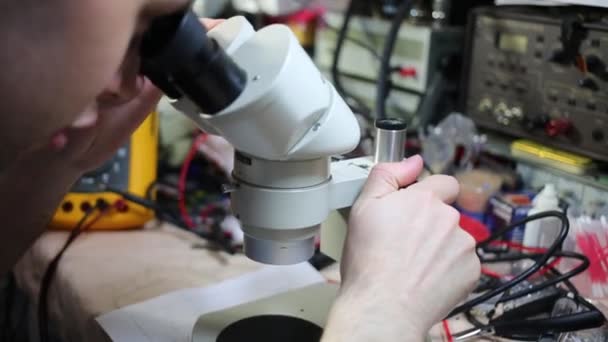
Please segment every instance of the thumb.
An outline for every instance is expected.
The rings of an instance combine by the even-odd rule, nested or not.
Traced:
[[[225,21],[224,19],[216,19],[206,18],[202,18],[201,21],[208,31],[219,25]]]
[[[366,184],[361,194],[360,198],[379,198],[389,194],[415,182],[417,178],[422,171],[423,163],[421,156],[414,156],[398,163],[387,163],[379,164],[372,169]]]

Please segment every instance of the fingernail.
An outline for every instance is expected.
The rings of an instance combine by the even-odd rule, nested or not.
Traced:
[[[402,162],[405,163],[410,163],[418,160],[423,158],[418,154],[417,154],[404,159]]]
[[[98,117],[97,113],[96,108],[91,108],[86,110],[81,114],[77,117],[77,118],[71,125],[71,127],[76,128],[88,128],[93,126],[96,124]]]

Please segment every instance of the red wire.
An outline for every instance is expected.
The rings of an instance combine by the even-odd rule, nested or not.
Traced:
[[[443,320],[442,323],[443,327],[447,340],[447,342],[453,342],[453,337],[450,330],[449,325],[447,320]]]
[[[195,138],[193,143],[181,167],[178,188],[179,193],[178,198],[178,202],[181,218],[188,228],[193,229],[195,225],[188,211],[185,198],[186,194],[186,188],[188,173],[190,166],[196,155],[198,151],[198,147],[202,144],[207,140],[207,133],[201,133]]]
[[[558,265],[561,261],[561,257],[559,257],[557,258],[539,271],[539,275],[544,275],[547,273],[553,268],[557,267]]]
[[[496,272],[490,270],[486,268],[482,268],[482,274],[495,278],[500,279],[505,277],[505,276]]]

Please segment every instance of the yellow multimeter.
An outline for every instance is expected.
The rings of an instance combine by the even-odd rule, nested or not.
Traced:
[[[73,229],[88,211],[102,201],[109,204],[114,203],[122,197],[114,193],[104,192],[100,190],[102,184],[118,189],[143,198],[156,179],[158,152],[158,114],[153,114],[148,117],[130,138],[129,142],[122,146],[110,160],[100,167],[84,175],[77,182],[63,200],[56,212],[50,225],[51,229]],[[106,230],[112,230],[131,229],[140,227],[154,217],[154,211],[131,202],[126,201],[126,205],[117,210],[112,210],[95,222],[91,229]]]

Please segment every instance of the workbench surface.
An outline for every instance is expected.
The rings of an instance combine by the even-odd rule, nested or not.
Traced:
[[[141,230],[114,232],[96,232],[86,233],[79,237],[68,250],[62,259],[49,294],[49,317],[53,333],[63,341],[107,342],[108,338],[94,319],[101,314],[181,289],[206,286],[253,271],[258,270],[261,266],[242,255],[232,256],[205,248],[206,242],[194,235],[169,225],[155,223]],[[67,239],[67,232],[48,232],[38,240],[17,265],[15,272],[19,287],[24,290],[32,306],[36,306],[41,277],[47,265]],[[322,272],[326,277],[334,281],[339,281],[338,267],[334,266]],[[450,322],[451,329],[457,331],[467,326],[464,320]],[[441,341],[443,333],[441,327],[436,327],[432,332],[434,340]]]

